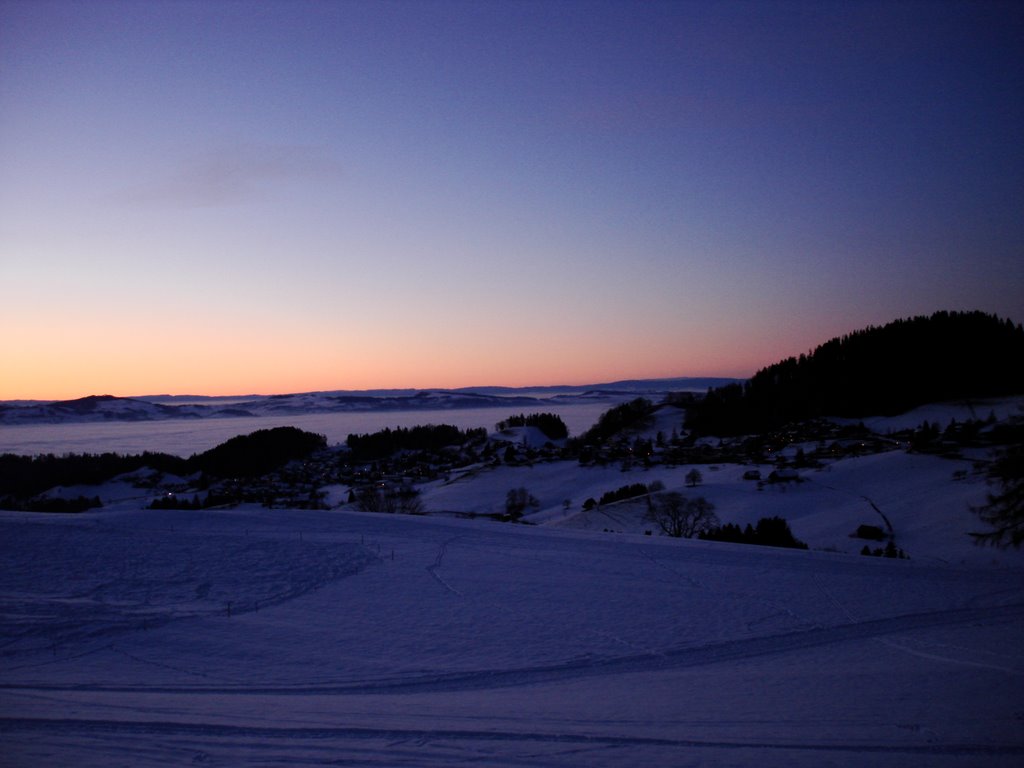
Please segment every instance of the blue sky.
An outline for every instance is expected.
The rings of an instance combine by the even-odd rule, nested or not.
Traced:
[[[98,393],[302,391],[339,388],[567,383],[676,375],[745,375],[849,330],[941,309],[977,309],[1024,321],[1024,12],[1017,3],[735,2],[0,2],[0,279],[3,284],[0,397],[67,397]]]

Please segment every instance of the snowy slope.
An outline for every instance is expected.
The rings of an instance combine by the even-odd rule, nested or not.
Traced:
[[[801,470],[802,483],[763,486],[741,478],[750,465],[696,465],[704,480],[697,488],[687,488],[685,477],[693,465],[621,471],[620,466],[580,467],[575,461],[471,471],[425,487],[422,501],[431,512],[494,514],[503,512],[506,492],[522,486],[538,499],[539,507],[526,517],[529,522],[583,530],[657,534],[657,526],[646,518],[646,500],[619,502],[583,512],[583,502],[628,484],[662,482],[667,490],[678,490],[689,496],[703,496],[713,503],[722,523],[755,524],[759,518],[778,516],[787,519],[794,534],[814,548],[856,554],[867,542],[849,536],[862,524],[886,527],[880,511],[894,527],[897,544],[914,558],[954,563],[1024,565],[1024,554],[977,547],[967,533],[978,529],[980,523],[969,507],[983,503],[989,487],[968,461],[895,451],[839,461],[820,469]],[[764,466],[761,474],[766,477],[773,467]]]
[[[621,766],[626,765],[1017,765],[1023,759],[1024,571],[771,549],[445,518],[247,509],[208,513],[138,511],[127,509],[76,516],[0,514],[2,636],[0,640],[0,765],[453,765]]]

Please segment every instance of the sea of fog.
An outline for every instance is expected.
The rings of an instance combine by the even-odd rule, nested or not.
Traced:
[[[482,427],[492,431],[497,422],[521,412],[549,412],[558,414],[568,426],[571,435],[578,435],[594,424],[600,415],[613,406],[613,402],[604,401],[569,404],[553,404],[530,408],[514,405],[473,409],[347,412],[299,414],[285,416],[189,419],[135,422],[97,422],[0,426],[0,453],[14,453],[23,455],[104,452],[135,453],[157,451],[186,457],[213,447],[235,436],[266,428],[290,426],[325,435],[329,444],[343,443],[349,434],[370,433],[384,428],[408,427],[427,424],[450,424],[463,429]]]

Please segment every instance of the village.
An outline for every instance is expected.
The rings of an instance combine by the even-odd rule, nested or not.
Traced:
[[[999,440],[985,430],[986,422],[971,421],[945,426],[923,423],[917,428],[886,435],[876,434],[860,423],[840,423],[826,419],[814,419],[763,434],[727,438],[699,437],[682,429],[683,410],[670,400],[658,404],[641,402],[644,416],[612,436],[585,435],[551,440],[535,427],[505,427],[492,432],[470,430],[461,441],[438,447],[403,449],[370,458],[344,445],[324,447],[261,476],[216,478],[206,474],[159,484],[164,494],[153,501],[153,508],[204,508],[255,502],[269,508],[325,509],[346,508],[388,512],[426,513],[417,499],[418,485],[451,478],[454,473],[483,472],[502,465],[520,467],[564,461],[575,461],[581,466],[617,466],[624,472],[662,466],[749,464],[743,478],[759,485],[800,482],[802,473],[841,459],[898,450],[907,450],[959,458],[965,448],[983,447]]]

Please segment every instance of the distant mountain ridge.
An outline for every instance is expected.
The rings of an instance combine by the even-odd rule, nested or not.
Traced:
[[[681,391],[699,392],[737,380],[704,377],[622,381],[588,386],[496,387],[463,388],[452,390],[394,390],[340,391],[230,397],[161,395],[137,397],[117,397],[110,395],[92,395],[71,400],[48,402],[0,402],[0,424],[142,421],[181,419],[276,416],[294,414],[365,411],[442,410],[492,407],[539,408],[556,403],[584,402]]]
[[[707,396],[687,410],[686,427],[702,434],[730,435],[759,433],[788,423],[828,416],[855,418],[895,415],[929,403],[1024,394],[1024,326],[981,312],[937,312],[932,315],[897,320],[880,327],[871,327],[829,340],[807,354],[791,357],[758,371],[750,380],[711,389]]]

